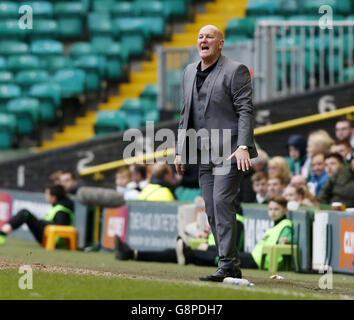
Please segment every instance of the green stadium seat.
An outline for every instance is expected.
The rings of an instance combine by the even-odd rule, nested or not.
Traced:
[[[65,2],[61,2],[55,3],[54,10],[54,14],[58,22],[59,30],[59,36],[62,38],[77,38],[81,36],[83,32],[83,21],[86,14],[86,7],[82,2],[78,1],[73,1],[71,2],[67,1]]]
[[[140,99],[126,99],[123,104],[121,110],[125,112],[126,114],[126,123],[128,128],[138,128],[144,124],[144,109],[142,108]]]
[[[143,21],[145,21],[145,25],[150,27],[149,28],[150,32],[152,36],[162,38],[160,37],[164,37],[165,33],[165,22],[163,17],[154,16],[150,16],[148,17],[142,17]]]
[[[180,1],[176,0],[163,0],[163,5],[171,12],[171,16],[175,18],[185,18],[187,15],[188,14],[187,9],[187,2],[183,0]]]
[[[14,40],[9,40],[11,41],[2,40],[4,41],[0,41],[0,55],[7,56],[22,55],[28,53],[29,53],[29,47],[27,43]]]
[[[255,23],[259,22],[260,21],[272,21],[270,20],[279,21],[284,21],[285,19],[286,18],[280,15],[260,15],[253,18],[255,19]]]
[[[112,25],[109,14],[93,12],[89,14],[88,21],[88,28],[90,33],[90,37],[92,38],[96,38],[97,37],[101,39],[103,38],[107,41],[111,40],[114,38]]]
[[[146,112],[145,111],[144,120],[147,121],[153,121],[154,123],[158,123],[160,120],[160,114],[159,110],[155,109],[157,110],[150,110]]]
[[[16,116],[17,122],[17,131],[19,135],[34,135],[37,124],[40,119],[40,105],[38,100],[33,98],[25,97],[21,97],[8,101],[6,109],[8,113]]]
[[[60,86],[61,98],[71,98],[80,96],[84,92],[85,86],[85,72],[80,69],[70,68],[72,69],[65,69],[59,70],[55,73],[54,77],[54,81]]]
[[[113,6],[115,2],[115,0],[93,0],[92,5],[93,11],[96,12],[109,12]]]
[[[36,99],[40,102],[40,114],[42,122],[50,123],[54,122],[57,118],[57,111],[60,106],[61,102],[60,93],[60,88],[57,84],[53,83],[44,83],[42,84],[36,84],[31,87],[29,91],[29,96]]]
[[[354,81],[354,67],[352,66],[353,67],[348,67],[344,68],[343,73],[343,80],[346,82]]]
[[[278,9],[281,0],[250,0],[247,5],[247,16],[268,15],[276,14],[275,13]]]
[[[58,25],[56,21],[52,19],[35,19],[33,22],[33,29],[31,30],[27,30],[27,37],[31,39],[54,39],[58,37],[58,31],[59,33]]]
[[[158,86],[155,84],[150,84],[145,87],[143,91],[140,95],[140,99],[147,99],[150,103],[152,107],[150,108],[153,109],[157,109],[157,104],[158,90]]]
[[[0,39],[4,39],[8,40],[11,39],[17,40],[21,40],[25,38],[27,34],[29,29],[20,29],[19,26],[19,20],[17,19],[5,19],[7,20],[0,19]]]
[[[19,7],[17,3],[8,1],[0,1],[0,19],[18,18],[19,16],[18,9]]]
[[[350,21],[354,21],[354,14],[350,14],[352,15],[347,16],[346,20]]]
[[[63,55],[64,53],[64,47],[62,43],[58,41],[54,40],[35,40],[31,42],[31,48],[30,46],[31,53],[38,56],[59,55]]]
[[[7,68],[7,62],[5,57],[0,56],[0,70],[6,70]]]
[[[98,136],[116,132],[123,131],[126,129],[126,119],[125,112],[121,111],[101,111],[97,113],[96,120],[94,127],[95,135]]]
[[[171,9],[170,7],[163,4],[163,2],[159,1],[137,1],[136,3],[135,1],[135,6],[136,14],[139,16],[150,16],[163,17],[164,21],[166,22],[170,19],[171,13]]]
[[[175,193],[178,201],[187,202],[194,202],[195,198],[199,196],[201,196],[201,190],[198,188],[189,188],[181,187],[181,186],[176,188]]]
[[[255,19],[253,18],[235,18],[233,19],[229,19],[227,23],[226,28],[225,34],[226,38],[236,35],[239,36],[244,36],[253,37],[255,26]]]
[[[14,84],[0,84],[0,112],[4,112],[7,105],[7,102],[11,99],[21,96],[21,91],[20,87]]]
[[[338,1],[334,0],[305,0],[300,8],[303,13],[311,13],[315,12],[317,13],[320,7],[324,5],[328,5],[333,9],[333,13],[336,14],[341,14],[348,15],[352,13],[351,9],[352,5],[351,0],[342,0]]]
[[[72,44],[69,51],[72,58],[76,58],[82,56],[94,54],[90,43],[88,42],[76,42]]]
[[[284,16],[288,16],[296,14],[299,10],[301,5],[298,0],[282,0],[276,9],[276,14],[278,14]]]
[[[115,2],[112,6],[110,10],[110,12],[113,18],[120,17],[128,17],[135,16],[136,14],[136,10],[133,2],[125,1],[118,1],[120,2]]]
[[[25,71],[20,71],[16,74],[15,79],[16,84],[20,86],[22,90],[22,93],[27,93],[30,87],[35,84],[40,83],[45,83],[49,81],[50,80],[48,72],[44,70],[23,70]]]
[[[0,113],[0,149],[8,149],[12,148],[14,141],[16,132],[17,124],[15,115]]]
[[[251,40],[246,36],[244,35],[233,35],[225,38],[225,42],[224,45],[227,46],[232,46],[239,42],[246,42]]]
[[[50,72],[54,72],[58,70],[63,69],[71,68],[73,67],[73,63],[70,57],[60,55],[58,56],[49,56],[45,57],[45,61],[46,69]]]
[[[123,79],[124,75],[124,69],[123,65],[128,59],[128,53],[126,50],[122,50],[122,48],[119,43],[113,42],[106,46],[101,45],[98,41],[91,43],[92,50],[97,54],[106,57],[106,75],[108,80],[119,80]]]
[[[87,91],[99,91],[101,88],[101,81],[103,80],[106,67],[106,63],[105,58],[100,56],[94,55],[89,55],[85,56],[81,56],[74,60],[74,67],[84,70],[86,75],[85,80],[85,87]]]
[[[38,18],[49,18],[53,16],[54,8],[53,10],[53,5],[51,2],[47,1],[23,1],[25,2],[21,2],[21,6],[23,5],[27,5],[31,7],[34,20]]]
[[[8,69],[12,71],[28,70],[33,69],[39,69],[40,67],[40,61],[38,57],[33,55],[21,55],[17,56],[10,56],[8,59]]]
[[[14,78],[12,73],[8,71],[0,71],[0,83],[3,84],[9,84],[14,82]]]

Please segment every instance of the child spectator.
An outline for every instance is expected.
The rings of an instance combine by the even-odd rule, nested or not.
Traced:
[[[256,194],[256,198],[257,202],[258,203],[262,204],[267,203],[268,198],[267,189],[268,178],[266,174],[264,172],[260,171],[254,174],[251,179],[252,181],[252,185],[253,189]]]
[[[318,206],[318,203],[315,198],[309,191],[307,187],[308,186],[302,186],[304,185],[298,186],[288,185],[285,189],[283,193],[284,198],[289,202],[289,201],[293,201],[297,202],[300,206],[309,206],[311,207]]]
[[[289,169],[287,162],[285,158],[280,156],[276,156],[274,157],[268,161],[268,176],[270,177],[278,175],[281,176],[285,183],[286,185],[290,182],[292,175],[290,170]]]
[[[139,191],[135,189],[136,185],[134,181],[132,181],[130,169],[126,166],[119,168],[116,173],[115,182],[116,186],[116,190],[124,195],[124,199],[127,200],[135,200],[137,199],[139,195]]]
[[[285,188],[286,185],[282,176],[278,175],[276,175],[268,178],[267,191],[268,197],[271,198],[278,196],[280,196],[283,192]]]

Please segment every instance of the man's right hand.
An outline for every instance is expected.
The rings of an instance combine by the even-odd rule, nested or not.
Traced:
[[[176,171],[178,175],[183,175],[185,172],[185,166],[182,162],[181,156],[180,155],[176,155],[174,163],[175,165]]]

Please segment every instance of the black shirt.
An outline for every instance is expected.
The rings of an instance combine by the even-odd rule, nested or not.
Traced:
[[[215,63],[204,70],[202,72],[201,67],[201,62],[197,65],[196,82],[197,91],[199,92],[199,91],[203,84],[205,80],[210,73],[215,67],[218,61],[218,59]]]

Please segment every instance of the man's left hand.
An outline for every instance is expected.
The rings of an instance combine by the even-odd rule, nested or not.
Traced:
[[[229,160],[233,158],[234,157],[237,161],[237,166],[238,170],[247,171],[249,170],[252,165],[249,154],[248,150],[238,149],[232,154],[231,154],[227,160]]]

